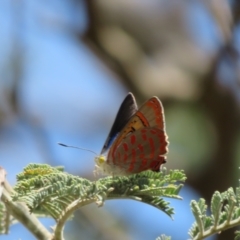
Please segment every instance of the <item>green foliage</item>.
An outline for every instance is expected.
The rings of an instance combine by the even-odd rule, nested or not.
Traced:
[[[49,165],[43,164],[30,164],[25,168],[23,172],[17,175],[18,182],[14,190],[16,191],[13,196],[13,200],[18,201],[25,202],[29,208],[31,212],[33,211],[36,213],[43,215],[49,215],[56,219],[57,219],[65,208],[73,201],[78,198],[92,198],[91,192],[94,184],[89,181],[63,172],[63,169],[50,167]]]
[[[162,197],[169,197],[178,199],[182,199],[178,194],[183,184],[176,184],[179,182],[184,182],[186,178],[183,172],[178,170],[171,170],[168,175],[165,170],[161,172],[157,173],[151,171],[147,171],[142,173],[128,176],[114,177],[111,176],[100,179],[94,182],[63,172],[63,168],[54,168],[48,165],[42,164],[31,164],[26,167],[22,173],[17,176],[18,182],[14,190],[16,192],[13,196],[13,200],[18,201],[25,202],[31,211],[43,215],[49,215],[58,220],[62,217],[69,206],[76,207],[76,203],[79,207],[94,202],[99,206],[103,206],[105,200],[122,198],[135,200],[144,202],[153,206],[161,210],[171,217],[174,213],[173,208],[170,207],[168,202],[162,199]]]
[[[171,237],[164,235],[162,235],[155,240],[171,240]]]
[[[54,167],[44,164],[29,164],[17,177],[18,182],[12,195],[12,199],[17,202],[24,202],[31,211],[39,215],[53,217],[57,222],[54,235],[56,239],[62,239],[62,232],[65,222],[71,217],[75,210],[85,205],[96,202],[97,206],[102,206],[106,200],[117,199],[131,199],[143,202],[151,205],[155,207],[172,217],[174,213],[168,202],[162,198],[165,197],[180,199],[179,192],[183,186],[178,182],[183,182],[187,179],[182,171],[176,170],[170,170],[168,174],[166,169],[158,173],[150,171],[146,171],[138,174],[118,177],[114,176],[105,177],[93,182],[64,172],[62,167]],[[204,239],[209,236],[220,232],[238,225],[240,225],[240,188],[236,188],[235,192],[231,187],[225,192],[221,193],[217,191],[212,196],[210,208],[212,214],[207,214],[207,206],[205,200],[201,198],[198,202],[193,200],[191,203],[191,208],[196,221],[188,232],[192,239]],[[10,222],[10,216],[3,202],[0,202],[0,233],[7,233]],[[156,240],[169,240],[172,238],[161,234]],[[235,240],[240,239],[240,231],[237,230]]]
[[[211,208],[211,215],[207,215],[206,210],[207,212],[207,206],[204,199],[200,199],[198,202],[194,201],[191,202],[191,209],[195,218],[196,222],[194,223],[189,231],[189,235],[190,235],[192,239],[203,239],[209,236],[220,232],[238,225],[240,225],[240,192],[239,188],[236,189],[236,195],[232,187],[228,189],[228,190],[222,193],[217,191],[212,195],[210,210]],[[239,239],[239,232],[238,232],[235,239]]]

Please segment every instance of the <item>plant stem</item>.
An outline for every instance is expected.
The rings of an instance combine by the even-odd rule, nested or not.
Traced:
[[[72,202],[62,214],[58,221],[55,229],[54,240],[62,240],[64,239],[63,234],[63,229],[66,222],[73,213],[75,211],[79,208],[83,206],[87,205],[96,201],[96,199],[92,198],[94,199],[81,200],[81,201],[78,199]]]
[[[23,203],[17,202],[13,202],[9,193],[10,192],[6,191],[11,189],[10,185],[5,181],[4,185],[5,185],[1,199],[5,205],[7,209],[11,214],[11,215],[24,225],[37,239],[44,240],[50,240],[52,239],[52,235],[42,224],[33,214],[30,214],[29,209]]]

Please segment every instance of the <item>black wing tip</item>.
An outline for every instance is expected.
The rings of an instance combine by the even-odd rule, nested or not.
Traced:
[[[133,102],[135,99],[135,98],[132,92],[128,92],[128,93],[125,98],[125,100],[128,99],[130,100],[130,98]]]
[[[134,97],[133,93],[132,92],[128,92],[127,96],[133,96]]]

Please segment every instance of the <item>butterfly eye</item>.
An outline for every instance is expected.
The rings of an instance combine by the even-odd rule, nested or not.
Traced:
[[[102,155],[98,157],[98,162],[101,164],[105,162],[106,161],[106,157]]]

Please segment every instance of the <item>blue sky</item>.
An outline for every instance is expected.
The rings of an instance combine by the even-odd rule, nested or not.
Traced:
[[[18,103],[23,115],[19,118],[13,115],[5,121],[3,126],[0,130],[0,154],[1,164],[8,172],[7,178],[13,185],[16,180],[15,176],[30,162],[47,163],[65,166],[66,171],[75,174],[91,175],[94,167],[94,156],[88,152],[63,148],[57,145],[57,142],[63,142],[67,144],[88,148],[96,152],[100,152],[122,100],[129,90],[124,87],[114,74],[107,69],[84,44],[79,41],[73,33],[83,33],[87,26],[87,19],[85,5],[80,1],[73,6],[70,1],[34,1],[26,0],[19,3],[12,1],[1,1],[0,6],[0,49],[1,53],[0,58],[1,84],[3,92],[7,90],[12,83],[11,70],[7,68],[11,62],[12,51],[19,47],[22,51],[22,71],[20,79],[21,83],[19,88]],[[187,232],[193,221],[189,208],[190,199],[198,199],[198,195],[186,187],[181,193],[185,201],[173,201],[176,211],[175,222],[157,210],[144,204],[131,201],[108,201],[103,207],[129,222],[132,239],[154,239],[161,234],[172,235],[175,240],[174,233],[187,240]],[[196,17],[195,22],[201,26],[195,36],[198,41],[200,35],[202,47],[207,49],[213,47],[211,39],[211,24],[206,28],[211,19],[204,12],[200,7],[192,12]],[[11,234],[4,239],[32,239],[27,233],[22,230],[19,236],[21,226],[16,225],[11,228]],[[40,131],[46,142],[47,148],[36,138],[35,131]],[[0,98],[1,104],[6,110],[11,112],[8,105]],[[186,221],[182,221],[181,215],[186,215]],[[32,126],[26,125],[27,120],[31,122]],[[197,31],[192,27],[191,32]],[[45,224],[49,226],[49,221]]]

